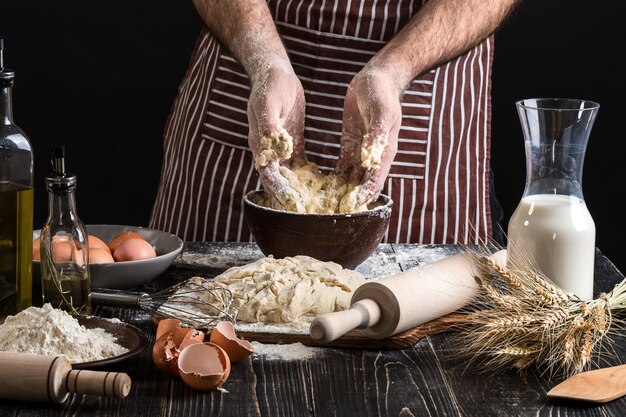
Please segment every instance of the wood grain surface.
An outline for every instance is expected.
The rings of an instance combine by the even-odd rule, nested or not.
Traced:
[[[166,416],[238,416],[306,417],[317,416],[351,417],[390,416],[461,416],[484,417],[499,416],[620,417],[626,415],[626,401],[623,397],[603,405],[547,399],[547,391],[561,381],[533,371],[522,374],[512,371],[495,374],[482,373],[456,357],[451,349],[455,332],[443,332],[421,338],[410,347],[391,350],[376,350],[352,348],[309,348],[313,356],[296,359],[286,359],[259,352],[232,367],[230,376],[223,387],[225,391],[200,392],[192,390],[180,380],[162,375],[152,363],[149,349],[142,354],[114,366],[108,370],[125,372],[132,377],[131,392],[126,399],[72,395],[64,405],[56,405],[0,400],[0,417],[111,416],[143,417]],[[230,260],[222,257],[224,246],[213,244],[188,244],[178,262],[156,281],[140,290],[150,291],[196,275],[218,274]],[[394,264],[398,270],[432,260],[434,256],[450,253],[451,247],[383,245],[373,257],[373,263],[362,267],[375,274],[383,268],[378,263]],[[99,307],[95,314],[104,317],[117,317],[144,330],[153,344],[154,336],[151,315],[139,309]],[[611,288],[624,277],[601,252],[597,250],[596,265],[596,293]],[[626,341],[617,337],[611,355],[603,365],[620,363],[626,356]],[[241,255],[241,264],[254,259],[254,245],[235,246]]]

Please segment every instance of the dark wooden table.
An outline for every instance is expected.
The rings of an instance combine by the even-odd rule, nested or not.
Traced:
[[[548,400],[545,393],[560,380],[549,380],[535,372],[520,374],[512,371],[493,375],[467,370],[445,353],[452,335],[444,333],[426,337],[411,347],[402,350],[378,351],[351,349],[322,348],[322,353],[307,359],[287,360],[256,353],[251,357],[233,366],[223,391],[201,392],[190,389],[182,381],[162,375],[151,362],[151,349],[127,361],[106,369],[128,373],[132,379],[132,388],[128,398],[118,399],[72,395],[63,405],[29,403],[0,400],[0,417],[54,416],[126,416],[130,417],[181,416],[474,416],[626,416],[626,397],[604,405]],[[213,277],[230,266],[245,264],[262,256],[254,244],[207,244],[189,243],[173,266],[151,283],[139,289],[149,292],[193,276]],[[454,246],[382,245],[359,269],[369,278],[407,269],[454,253],[461,249]],[[129,308],[97,307],[96,314],[105,317],[117,317],[140,328],[154,341],[154,331],[150,314],[142,310]],[[596,255],[596,293],[609,290],[624,277],[598,249]],[[615,356],[609,360],[613,364],[620,364],[626,357],[626,339],[617,339]]]

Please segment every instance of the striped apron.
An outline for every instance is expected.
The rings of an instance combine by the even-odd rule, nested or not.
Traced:
[[[403,119],[398,141],[398,150],[383,191],[394,200],[393,214],[384,241],[392,243],[482,243],[491,235],[489,188],[491,93],[490,72],[493,56],[493,36],[462,55],[414,79],[402,97]],[[199,36],[187,71],[168,118],[164,134],[164,157],[159,188],[149,223],[150,227],[174,233],[187,241],[250,241],[251,237],[242,214],[242,198],[248,190],[261,188],[247,141],[248,127],[246,108],[249,95],[249,81],[244,69],[205,28]],[[350,81],[377,51],[405,25],[422,4],[416,0],[269,0],[268,5],[294,69],[304,88],[306,101],[305,144],[307,157],[328,172],[334,167],[339,152],[344,98]]]

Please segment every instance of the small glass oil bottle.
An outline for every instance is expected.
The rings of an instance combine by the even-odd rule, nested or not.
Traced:
[[[0,37],[0,319],[18,312],[32,305],[32,258],[33,224],[33,153],[29,139],[13,121],[12,104],[12,89],[16,72],[4,67],[4,40]]]
[[[64,310],[72,314],[82,314],[87,315],[92,313],[90,296],[91,288],[91,283],[88,265],[88,235],[85,227],[77,215],[75,192],[77,183],[76,176],[65,172],[65,147],[58,146],[53,149],[52,159],[53,173],[45,179],[49,197],[49,215],[42,229],[41,236],[41,270],[43,302]]]

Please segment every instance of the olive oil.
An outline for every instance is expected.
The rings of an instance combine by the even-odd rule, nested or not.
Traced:
[[[90,299],[90,284],[89,275],[83,270],[73,270],[63,269],[63,264],[57,264],[59,268],[56,277],[51,274],[49,269],[45,269],[42,278],[43,303],[50,303],[53,307],[70,311],[74,313],[90,315],[92,313]]]
[[[30,306],[32,302],[32,271],[33,189],[22,185],[9,182],[0,182],[0,317],[12,315]]]
[[[4,66],[4,40],[0,37],[0,319],[8,315],[12,315],[32,305],[32,266],[33,224],[33,157],[30,141],[21,129],[13,122],[12,107],[12,90],[15,73]]]
[[[43,303],[50,303],[53,307],[65,310],[72,314],[91,314],[92,309],[90,300],[91,284],[88,263],[88,235],[84,225],[77,215],[75,192],[77,185],[77,176],[65,172],[65,146],[54,146],[51,161],[53,168],[53,173],[45,178],[49,197],[49,214],[41,233],[41,266]],[[71,254],[65,258],[56,255],[59,247],[55,242],[68,242]]]

